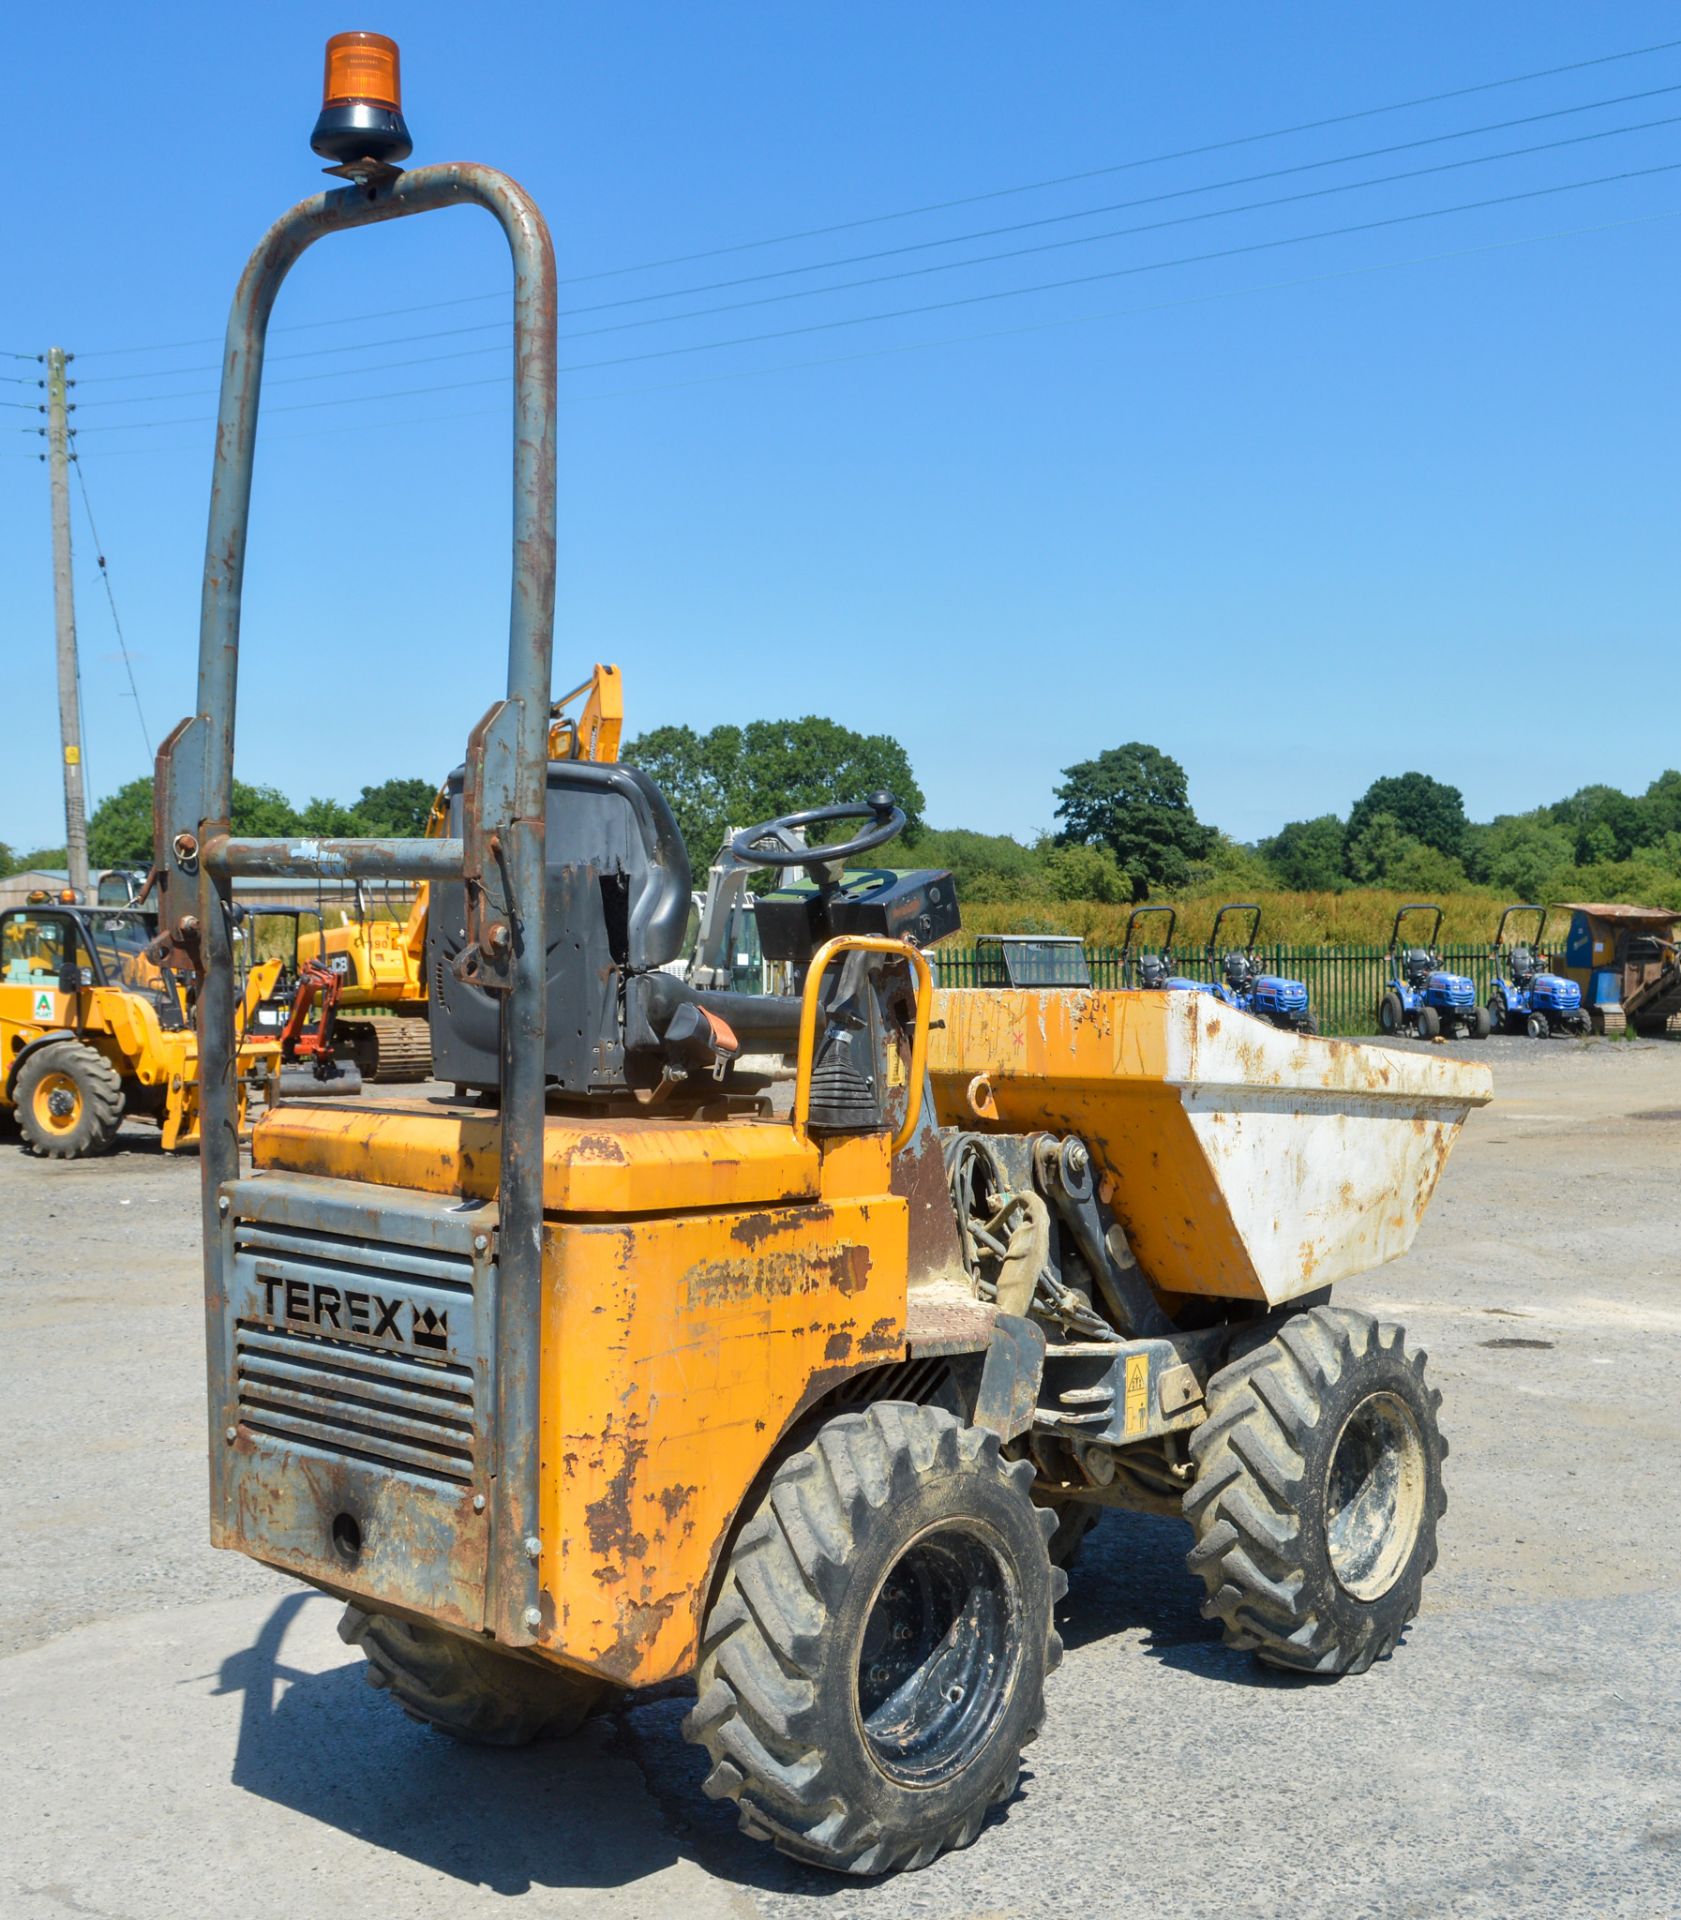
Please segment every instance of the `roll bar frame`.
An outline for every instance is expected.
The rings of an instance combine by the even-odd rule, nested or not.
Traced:
[[[556,565],[556,273],[552,240],[535,202],[508,176],[479,164],[453,163],[388,173],[305,199],[280,217],[258,243],[237,286],[226,332],[202,592],[196,711],[173,730],[158,754],[154,809],[154,870],[160,884],[160,950],[197,973],[202,1129],[201,1164],[213,1532],[226,1524],[226,1453],[239,1421],[222,1339],[231,1244],[222,1229],[239,1172],[230,889],[236,875],[465,880],[469,961],[478,984],[502,995],[495,1331],[486,1624],[504,1642],[531,1644],[540,1625],[537,1584],[538,1378],[545,1072],[545,791]],[[230,827],[243,575],[266,334],[279,289],[303,252],[326,235],[456,206],[479,206],[499,222],[515,270],[512,579],[505,696],[492,705],[469,736],[462,838],[403,839],[236,838]],[[410,500],[404,511],[448,525],[450,513]]]

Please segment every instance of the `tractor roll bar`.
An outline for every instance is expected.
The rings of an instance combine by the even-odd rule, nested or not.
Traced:
[[[227,327],[202,593],[197,710],[160,748],[154,819],[163,947],[198,970],[206,1297],[213,1498],[221,1511],[223,1434],[235,1426],[221,1324],[226,1285],[221,1188],[239,1175],[230,884],[235,874],[466,879],[470,938],[480,947],[478,983],[504,994],[500,1071],[501,1117],[494,1402],[498,1456],[493,1495],[487,1621],[500,1639],[523,1644],[537,1637],[537,1568],[524,1543],[537,1534],[537,1374],[545,1039],[545,792],[556,564],[556,274],[551,236],[533,200],[506,175],[474,163],[429,166],[314,195],[286,212],[260,240],[238,284]],[[500,223],[514,267],[513,565],[506,694],[481,720],[469,743],[462,839],[235,839],[230,829],[242,584],[266,331],[281,284],[305,250],[324,235],[452,206],[481,206]],[[351,519],[363,504],[354,496],[341,509]]]

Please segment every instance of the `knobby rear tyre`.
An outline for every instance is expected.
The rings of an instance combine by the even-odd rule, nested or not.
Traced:
[[[410,1717],[465,1743],[512,1747],[574,1731],[610,1691],[604,1682],[521,1658],[446,1630],[365,1611],[350,1604],[339,1622],[340,1639],[361,1649],[367,1660],[366,1679],[371,1686],[388,1692]]]
[[[1045,1549],[1056,1518],[1031,1504],[1032,1464],[1002,1459],[997,1438],[933,1407],[882,1403],[828,1420],[806,1447],[783,1461],[738,1537],[706,1629],[695,1704],[684,1730],[712,1759],[707,1794],[737,1803],[742,1830],[816,1866],[863,1875],[916,1867],[974,1840],[990,1808],[1014,1792],[1023,1749],[1041,1730],[1044,1678],[1061,1657],[1051,1611],[1067,1584]]]

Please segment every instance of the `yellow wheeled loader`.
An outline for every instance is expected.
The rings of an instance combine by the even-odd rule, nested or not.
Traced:
[[[426,970],[428,886],[421,884],[401,915],[382,911],[359,884],[354,915],[344,913],[340,925],[299,933],[299,961],[322,960],[342,977],[336,1026],[337,1042],[365,1079],[389,1083],[427,1080],[432,1071]],[[603,762],[616,761],[623,721],[622,684],[617,666],[597,662],[589,680],[551,704],[549,759]],[[445,795],[440,791],[424,829],[425,837],[434,837],[443,830]]]
[[[33,904],[0,913],[0,1111],[14,1114],[27,1147],[44,1158],[75,1159],[111,1150],[125,1115],[157,1123],[166,1152],[198,1140],[197,1045],[181,983],[147,954],[155,929],[151,916],[136,910]],[[235,1067],[236,1125],[243,1126],[248,1093],[265,1090],[279,1059],[278,1043],[243,1034],[255,1008],[274,990],[280,963],[270,962],[245,970],[238,1002],[239,1050]]]
[[[923,950],[960,925],[949,873],[841,873],[894,838],[905,817],[886,793],[751,828],[737,852],[814,878],[758,904],[764,952],[803,980],[795,998],[699,990],[677,976],[692,877],[667,800],[637,768],[548,758],[555,549],[555,265],[539,210],[507,176],[465,163],[397,171],[408,150],[389,43],[357,40],[385,84],[326,102],[317,141],[351,181],[284,214],[249,262],[229,322],[205,571],[198,707],[159,754],[159,859],[169,951],[196,970],[206,1109],[203,1173],[212,1538],[345,1600],[342,1633],[404,1709],[454,1738],[510,1744],[573,1726],[612,1691],[694,1677],[688,1728],[746,1831],[829,1869],[880,1874],[967,1844],[1012,1792],[1061,1647],[1052,1617],[1083,1517],[1108,1505],[1184,1514],[1192,1569],[1232,1644],[1292,1670],[1352,1674],[1392,1651],[1418,1607],[1443,1505],[1439,1397],[1402,1329],[1333,1302],[1333,1284],[1407,1250],[1465,1114],[1490,1096],[1485,1068],[1279,1032],[1200,995],[1019,988],[937,992]],[[233,976],[224,909],[236,874],[297,872],[300,849],[229,832],[244,537],[265,330],[281,281],[308,245],[346,229],[457,205],[488,210],[507,235],[514,265],[514,578],[506,692],[473,728],[433,840],[322,842],[307,857],[346,872],[429,881],[430,1029],[440,1077],[470,1096],[286,1104],[259,1120],[245,1172],[232,1130]],[[789,1052],[798,1069],[786,1107],[740,1066],[753,1051]]]

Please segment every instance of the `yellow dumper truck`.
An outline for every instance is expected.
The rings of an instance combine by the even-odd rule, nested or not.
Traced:
[[[768,822],[738,837],[740,856],[813,876],[758,903],[761,943],[803,983],[795,998],[698,990],[677,976],[692,880],[669,804],[637,768],[549,758],[556,479],[555,264],[542,215],[507,176],[466,163],[398,170],[408,152],[390,43],[358,35],[356,73],[333,64],[316,142],[349,181],[282,215],[245,268],[229,322],[206,559],[198,706],[159,754],[159,857],[170,951],[199,976],[212,1539],[343,1598],[343,1632],[400,1705],[451,1736],[508,1744],[572,1726],[611,1690],[694,1677],[688,1728],[745,1830],[823,1867],[880,1874],[969,1843],[1013,1789],[1060,1650],[1053,1614],[1084,1516],[1111,1505],[1185,1514],[1192,1571],[1232,1643],[1301,1672],[1353,1674],[1397,1646],[1435,1558],[1445,1448],[1423,1356],[1398,1327],[1334,1302],[1333,1284],[1407,1250],[1465,1114],[1490,1096],[1483,1067],[1287,1034],[1200,995],[934,987],[924,949],[960,924],[950,875],[868,866],[904,822],[890,794]],[[513,591],[506,689],[472,731],[434,839],[287,844],[229,831],[244,536],[266,325],[285,275],[309,245],[348,229],[454,206],[490,212],[514,261]],[[429,1022],[438,1075],[468,1097],[287,1103],[257,1123],[249,1171],[239,1164],[230,1091],[235,985],[223,906],[239,873],[296,874],[305,864],[429,883]],[[798,1068],[786,1107],[739,1063],[787,1051]]]

